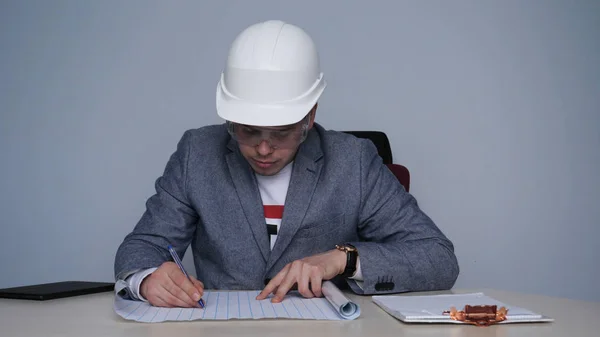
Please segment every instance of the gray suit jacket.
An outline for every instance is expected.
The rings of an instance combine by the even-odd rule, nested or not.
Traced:
[[[335,244],[350,243],[358,248],[364,281],[360,289],[352,279],[347,281],[353,291],[360,294],[369,294],[448,289],[453,286],[459,271],[452,244],[425,213],[421,211],[412,195],[407,193],[392,173],[382,162],[372,142],[339,132],[327,131],[316,123],[296,155],[279,233],[274,247],[271,252],[260,194],[254,173],[223,125],[214,125],[186,131],[168,162],[163,175],[155,181],[156,193],[148,199],[145,212],[131,233],[127,235],[117,251],[115,262],[115,278],[122,279],[141,269],[156,267],[171,259],[167,246],[172,244],[181,257],[191,243],[197,276],[208,289],[263,289],[266,279],[274,277],[286,264],[298,259],[335,248]]]

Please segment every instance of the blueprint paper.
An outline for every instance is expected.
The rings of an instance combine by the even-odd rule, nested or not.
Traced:
[[[360,307],[349,300],[331,282],[324,282],[324,287],[325,298],[317,298],[307,299],[296,293],[289,293],[281,303],[271,303],[271,297],[260,301],[255,299],[261,291],[205,291],[203,297],[206,305],[204,309],[198,308],[167,308],[155,307],[146,302],[125,299],[117,294],[123,289],[124,285],[118,282],[115,289],[114,311],[124,319],[143,322],[185,321],[200,320],[260,319],[294,319],[317,320],[351,320],[357,318],[360,314]]]

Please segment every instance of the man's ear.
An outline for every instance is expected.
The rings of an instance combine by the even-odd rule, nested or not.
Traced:
[[[317,106],[318,108],[318,103],[316,103],[313,107],[309,113],[310,114],[309,121],[308,130],[312,129],[314,122],[316,114]]]

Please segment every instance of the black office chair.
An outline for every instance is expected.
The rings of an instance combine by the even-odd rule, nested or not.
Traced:
[[[369,139],[374,143],[383,162],[389,168],[406,190],[408,193],[410,186],[410,172],[405,166],[398,164],[394,164],[393,161],[391,146],[388,137],[384,132],[378,131],[342,131],[345,133],[351,134],[359,138]]]

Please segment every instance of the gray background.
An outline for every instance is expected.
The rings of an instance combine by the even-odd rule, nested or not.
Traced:
[[[185,129],[221,122],[215,112],[215,88],[232,39],[246,26],[266,19],[281,19],[304,27],[317,41],[328,85],[316,117],[325,127],[340,130],[384,130],[391,139],[395,160],[412,170],[412,194],[454,243],[462,270],[456,287],[487,287],[599,301],[600,167],[600,2],[596,1],[104,1],[5,1],[0,2],[0,287],[67,280],[111,281],[114,254],[120,242],[138,221],[158,176]],[[189,253],[184,262],[191,268]]]

